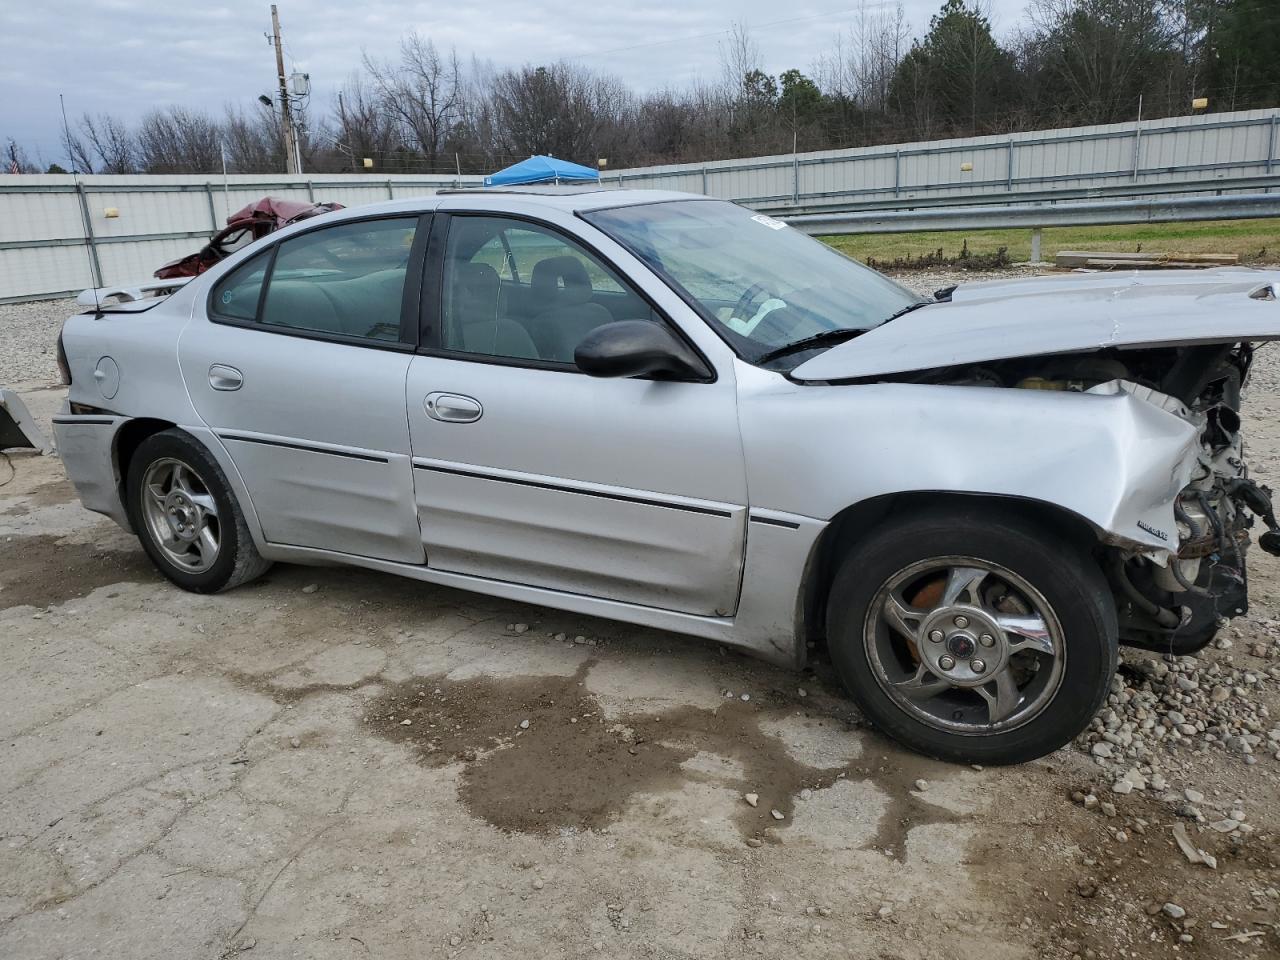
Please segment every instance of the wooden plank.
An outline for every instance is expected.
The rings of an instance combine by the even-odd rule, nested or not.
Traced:
[[[1105,261],[1110,265],[1127,263],[1140,264],[1148,267],[1155,264],[1190,266],[1227,266],[1239,264],[1239,255],[1229,254],[1187,254],[1179,253],[1059,251],[1054,258],[1058,267],[1083,267],[1097,261]]]

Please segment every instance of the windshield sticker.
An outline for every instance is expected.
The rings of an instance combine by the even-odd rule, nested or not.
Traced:
[[[770,228],[770,229],[779,230],[784,228],[787,225],[783,222],[763,214],[758,214],[751,217],[752,220]]]

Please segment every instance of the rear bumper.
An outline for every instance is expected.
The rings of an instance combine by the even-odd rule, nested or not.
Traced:
[[[133,532],[121,495],[121,479],[118,474],[113,452],[116,433],[129,418],[106,415],[74,415],[64,412],[52,419],[58,452],[62,458],[67,475],[72,482],[85,508],[108,516],[127,531]]]

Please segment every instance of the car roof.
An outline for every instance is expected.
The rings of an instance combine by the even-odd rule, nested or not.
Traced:
[[[303,221],[314,226],[321,220],[330,223],[343,219],[360,218],[385,214],[426,212],[437,209],[475,209],[532,213],[540,209],[572,213],[615,207],[664,202],[715,199],[698,194],[660,190],[625,189],[593,184],[566,186],[528,186],[448,189],[419,197],[363,204]]]

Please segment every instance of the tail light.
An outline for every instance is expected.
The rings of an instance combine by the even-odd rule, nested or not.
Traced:
[[[57,366],[61,381],[65,385],[69,386],[72,382],[72,377],[68,359],[65,350],[63,339],[62,330],[60,330],[57,340],[56,356],[57,360]]]

